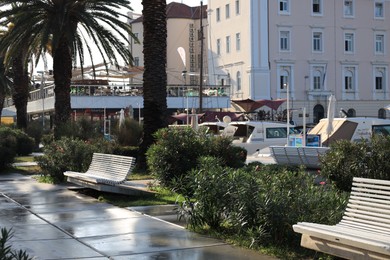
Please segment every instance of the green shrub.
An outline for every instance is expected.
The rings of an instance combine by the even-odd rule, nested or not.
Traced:
[[[29,137],[26,133],[21,130],[17,129],[16,128],[13,132],[17,140],[17,151],[16,149],[17,154],[21,156],[25,156],[30,154],[34,151],[35,145],[35,140],[31,137]]]
[[[223,165],[234,168],[240,168],[244,166],[246,161],[247,151],[240,147],[232,145],[232,140],[229,138],[217,136],[213,137],[207,138],[209,141],[205,147],[205,149],[209,151],[205,154],[211,156],[221,158]]]
[[[335,224],[340,220],[347,201],[347,194],[341,194],[330,185],[315,185],[313,178],[302,170],[294,172],[280,166],[277,172],[274,166],[262,166],[254,168],[247,167],[238,169],[234,169],[222,166],[217,158],[208,157],[200,159],[199,168],[191,171],[193,192],[193,197],[188,197],[182,208],[182,213],[188,217],[189,224],[194,228],[202,228],[206,226],[215,230],[224,230],[242,238],[248,246],[256,247],[262,245],[286,245],[295,247],[299,245],[300,236],[293,231],[292,225],[300,221],[304,221],[328,224]]]
[[[156,141],[148,150],[146,154],[147,156],[147,164],[150,171],[153,174],[158,178],[162,185],[170,187],[171,181],[178,178],[196,166],[197,162],[196,162],[198,155],[203,153],[203,148],[195,131],[190,128],[180,129],[174,129],[164,128],[157,131],[155,135]]]
[[[13,235],[12,230],[8,230],[4,228],[1,228],[0,247],[0,259],[3,260],[31,260],[34,258],[29,257],[27,253],[25,251],[21,250],[17,251],[12,249],[12,247],[8,244],[10,240],[11,240]]]
[[[94,152],[112,153],[111,146],[109,143],[102,141],[94,143],[72,138],[64,137],[58,141],[54,141],[48,145],[44,146],[44,155],[36,158],[36,160],[41,169],[44,176],[50,176],[53,182],[56,183],[62,182],[65,180],[63,172],[68,171],[72,171],[85,172],[89,166]]]
[[[84,117],[78,117],[77,121],[73,121],[69,123],[59,125],[54,129],[54,133],[55,139],[59,140],[63,137],[71,137],[83,140],[92,140],[103,136],[101,129],[100,122],[96,121],[92,121],[91,119]]]
[[[374,135],[370,142],[363,140],[357,143],[344,140],[333,143],[329,152],[321,158],[321,163],[322,167],[321,174],[332,180],[339,189],[345,191],[350,191],[351,189],[353,177],[364,177],[368,178],[390,180],[390,136]]]
[[[135,146],[128,146],[114,145],[113,150],[113,154],[125,156],[129,156],[132,157],[137,158],[138,156],[139,147]]]
[[[16,136],[11,128],[7,127],[0,127],[0,170],[4,169],[12,163],[13,163],[14,159],[17,154],[17,140]]]
[[[26,131],[27,134],[34,139],[35,143],[35,145],[34,150],[37,151],[39,150],[39,146],[41,142],[44,132],[43,130],[42,123],[37,120],[33,121],[31,121],[28,125]]]
[[[200,129],[196,131],[189,127],[187,128],[167,128],[161,129],[155,134],[156,142],[147,150],[147,162],[150,172],[155,175],[164,186],[177,189],[181,188],[174,184],[180,183],[184,185],[185,176],[187,172],[196,167],[198,158],[202,155],[213,155],[221,159],[221,162],[225,165],[237,167],[244,164],[246,158],[245,149],[238,147],[232,147],[231,140],[227,138],[207,135],[205,129]]]

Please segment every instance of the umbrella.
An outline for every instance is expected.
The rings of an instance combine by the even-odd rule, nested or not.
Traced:
[[[244,110],[244,112],[248,112],[246,113],[252,112],[257,109],[265,105],[261,102],[258,102],[254,100],[247,98],[249,99],[241,100],[232,100],[233,104],[234,103]]]
[[[336,100],[333,94],[329,96],[328,105],[327,116],[328,120],[327,124],[326,133],[328,137],[328,141],[329,139],[329,137],[333,131],[333,122],[335,110],[335,106]]]
[[[119,128],[123,123],[124,125],[125,118],[124,114],[124,110],[122,109],[121,108],[119,115]]]

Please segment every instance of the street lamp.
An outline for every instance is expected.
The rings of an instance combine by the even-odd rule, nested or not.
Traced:
[[[286,108],[287,112],[287,147],[289,144],[289,138],[290,126],[289,128],[290,120],[290,116],[289,109],[290,111],[289,102],[289,88],[288,83],[285,83],[283,84],[285,88],[287,93],[286,92],[287,98],[287,110]]]
[[[45,91],[44,86],[45,82],[44,75],[44,71],[37,71],[37,73],[41,74],[41,84],[40,88],[42,103],[42,124],[43,130],[45,127],[45,108],[44,103],[45,95]]]

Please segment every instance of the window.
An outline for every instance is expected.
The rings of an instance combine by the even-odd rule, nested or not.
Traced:
[[[279,0],[279,13],[289,13],[289,0]]]
[[[385,71],[386,71],[384,67],[376,67],[375,70],[375,90],[380,92],[381,91],[385,90]]]
[[[350,91],[354,89],[354,72],[352,68],[349,68],[345,71],[344,76],[344,88],[346,91]]]
[[[230,6],[231,5],[227,4],[225,6],[225,13],[226,19],[230,18]]]
[[[221,40],[219,39],[217,39],[217,54],[220,55],[221,53]]]
[[[240,51],[241,47],[241,38],[240,33],[236,33],[236,51]]]
[[[226,36],[226,53],[230,53],[230,36]]]
[[[266,128],[266,138],[287,138],[287,127],[280,127],[278,128]]]
[[[236,15],[239,15],[240,13],[240,2],[241,1],[237,0],[235,2],[235,11]]]
[[[220,20],[220,8],[216,8],[216,21],[219,22]]]
[[[290,32],[288,31],[280,31],[280,50],[283,51],[289,51],[290,49]]]
[[[287,90],[289,83],[289,74],[287,70],[285,69],[283,69],[280,73],[280,90]]]
[[[241,89],[241,74],[239,70],[236,74],[237,86],[237,91],[240,91]]]
[[[139,57],[134,57],[134,66],[140,66],[139,63]]]
[[[312,0],[312,13],[317,15],[322,14],[322,0]]]
[[[314,70],[313,77],[313,88],[314,90],[318,90],[322,89],[321,84],[322,86],[322,79],[321,81],[322,75],[322,74],[320,70],[316,70],[315,72]]]
[[[380,1],[376,1],[378,2],[375,2],[375,17],[378,18],[383,18],[384,16],[384,3]]]
[[[384,52],[384,35],[380,34],[376,34],[378,35],[375,35],[375,53],[378,54],[383,54]]]
[[[344,38],[344,51],[350,53],[354,51],[354,34],[352,33],[345,33]]]
[[[378,90],[383,90],[383,76],[381,75],[376,75],[375,80],[375,89]]]
[[[322,32],[313,32],[313,51],[316,52],[321,52],[322,50]]]
[[[353,1],[351,0],[344,0],[344,16],[353,16]]]

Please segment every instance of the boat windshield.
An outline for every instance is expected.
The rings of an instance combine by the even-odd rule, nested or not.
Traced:
[[[390,125],[374,125],[373,124],[372,129],[373,134],[378,134],[386,136],[389,136],[390,134]]]

